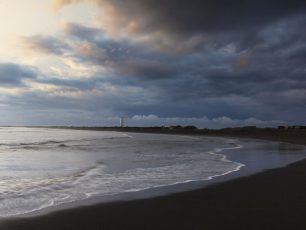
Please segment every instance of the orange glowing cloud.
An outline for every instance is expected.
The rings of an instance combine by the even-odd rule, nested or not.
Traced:
[[[250,63],[249,56],[246,55],[246,54],[242,54],[236,59],[234,64],[235,68],[239,69],[243,69],[247,67],[247,65],[248,67]]]
[[[88,3],[93,3],[98,5],[100,10],[97,16],[97,20],[102,30],[110,37],[116,40],[123,39],[127,39],[146,44],[151,48],[169,52],[185,53],[198,48],[204,41],[204,36],[198,34],[187,38],[177,36],[168,30],[165,26],[161,25],[155,26],[157,25],[156,16],[154,13],[146,12],[145,16],[143,15],[143,11],[139,5],[139,1],[132,1],[128,4],[122,3],[122,4],[115,1],[105,0],[54,0],[54,6],[57,10],[66,5],[81,3],[81,2]]]

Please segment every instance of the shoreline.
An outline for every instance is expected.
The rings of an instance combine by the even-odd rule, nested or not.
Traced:
[[[273,141],[286,142],[294,144],[300,144],[306,146],[306,129],[288,129],[266,128],[235,128],[213,129],[197,129],[193,130],[185,129],[170,129],[166,127],[126,127],[122,128],[118,127],[84,127],[70,126],[72,127],[64,126],[29,126],[29,128],[39,128],[62,129],[82,130],[99,131],[104,131],[127,132],[135,133],[168,134],[180,135],[197,136],[208,136],[225,137],[248,138]]]
[[[43,215],[47,215],[53,212],[55,212],[75,208],[94,205],[99,204],[104,204],[111,203],[119,201],[135,200],[147,198],[151,198],[173,194],[183,192],[190,191],[201,188],[205,188],[214,184],[223,182],[231,180],[234,178],[238,178],[244,175],[242,172],[235,176],[235,172],[236,173],[246,166],[246,165],[228,157],[229,153],[233,151],[234,155],[237,154],[235,150],[245,148],[241,145],[236,143],[235,144],[231,143],[233,147],[217,148],[208,153],[214,155],[220,155],[222,158],[219,160],[226,162],[231,162],[237,165],[233,170],[227,171],[223,173],[210,176],[206,178],[200,179],[192,179],[184,181],[179,181],[169,184],[163,184],[145,188],[126,191],[117,194],[103,195],[99,195],[79,200],[72,201],[65,203],[43,207],[43,208],[23,213],[7,216],[0,217],[0,220],[24,218],[35,218]],[[224,138],[230,140],[232,139],[226,138]]]
[[[301,203],[296,202],[295,196],[303,198],[306,186],[302,179],[306,174],[306,159],[281,168],[271,169],[249,176],[236,178],[229,181],[218,183],[190,191],[181,192],[169,195],[164,195],[152,198],[145,198],[137,200],[115,201],[110,203],[94,204],[90,206],[73,207],[66,210],[61,210],[41,216],[26,218],[11,218],[0,222],[0,229],[8,229],[12,230],[23,229],[175,229],[202,229],[206,227],[210,229],[297,229],[305,229],[306,223],[303,217],[306,212],[306,199],[300,199]],[[218,220],[215,216],[224,216],[226,221]],[[286,181],[276,184],[274,183],[283,177]],[[253,221],[264,224],[252,226]],[[245,200],[245,195],[249,195],[251,200]],[[296,213],[295,209],[300,209],[301,213]],[[244,214],[252,213],[251,218]],[[291,218],[295,219],[295,223],[291,223]],[[282,207],[284,203],[285,196],[285,207]],[[296,175],[296,171],[301,172]]]
[[[64,210],[37,217],[14,219],[2,222],[0,226],[2,230],[35,229],[147,229],[252,229],[305,229],[306,223],[305,215],[306,207],[306,199],[303,200],[306,184],[303,180],[306,175],[306,159],[292,164],[283,168],[273,169],[257,174],[214,185],[206,188],[159,197],[129,201],[119,201],[111,203],[95,205]],[[285,176],[287,177],[285,181],[280,180]]]

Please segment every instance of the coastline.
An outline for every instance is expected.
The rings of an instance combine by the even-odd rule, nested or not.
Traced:
[[[30,218],[14,218],[3,221],[0,225],[0,229],[80,229],[201,229],[205,228],[214,229],[305,229],[306,225],[304,218],[306,211],[306,199],[302,200],[306,187],[302,177],[306,175],[306,159],[285,167],[269,170],[250,176],[238,178],[191,191],[137,200],[118,201],[110,203],[95,204],[90,206],[76,207]]]
[[[144,133],[167,134],[181,135],[202,136],[231,137],[248,138],[273,141],[286,142],[294,144],[306,145],[306,129],[288,129],[266,128],[228,128],[215,130],[215,129],[176,129],[170,129],[166,127],[126,127],[122,128],[118,127],[79,127],[53,126],[43,127],[37,126],[28,126],[32,128],[38,127],[36,128],[67,129],[80,130],[103,131],[130,132],[133,133]]]

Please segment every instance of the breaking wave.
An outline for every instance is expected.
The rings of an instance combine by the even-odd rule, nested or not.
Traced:
[[[2,138],[0,149],[0,217],[11,216],[32,212],[48,207],[81,200],[96,196],[112,195],[189,182],[193,181],[208,180],[239,170],[243,165],[229,160],[221,152],[225,150],[243,148],[233,140],[199,137],[192,138],[183,136],[148,134],[135,134],[131,135],[111,132],[81,132],[74,130],[44,130],[44,132],[28,129],[27,132],[12,132],[11,140]],[[2,129],[0,136],[4,133]]]

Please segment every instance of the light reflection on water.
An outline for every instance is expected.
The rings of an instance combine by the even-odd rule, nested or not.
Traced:
[[[217,138],[192,137],[169,135],[143,134],[129,134],[113,132],[105,132],[27,128],[1,128],[0,136],[0,216],[9,216],[28,212],[50,206],[84,199],[94,196],[117,194],[127,191],[134,191],[192,180],[208,179],[213,176],[236,170],[242,165],[226,160],[222,154],[213,154],[223,149],[235,149],[238,145],[227,139]]]
[[[175,135],[150,134],[86,131],[57,129],[19,128],[0,128],[0,216],[10,216],[29,212],[60,204],[87,199],[91,197],[118,194],[129,191],[134,191],[191,181],[207,180],[217,175],[223,175],[241,169],[238,173],[251,174],[268,168],[282,166],[305,156],[305,152],[302,146],[273,142],[260,141],[245,139],[238,140],[226,138],[206,137],[195,137]],[[225,151],[231,162],[224,156]],[[247,167],[242,167],[244,163]]]

